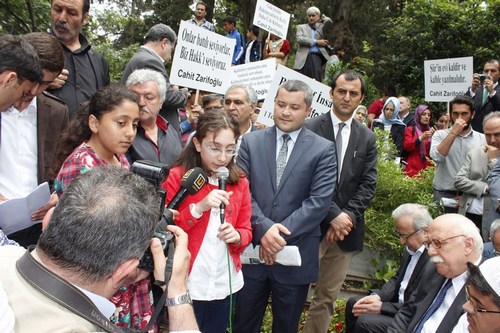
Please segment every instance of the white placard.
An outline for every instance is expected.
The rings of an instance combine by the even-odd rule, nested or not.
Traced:
[[[192,24],[187,21],[182,21],[180,25],[177,44],[174,55],[171,70],[170,81],[174,84],[181,86],[207,91],[215,93],[224,94],[230,83],[230,79],[229,72],[235,45],[235,39],[228,38]]]
[[[454,58],[430,60],[424,61],[425,93],[425,100],[435,102],[448,102],[458,95],[463,95],[467,92],[468,88],[472,84],[473,70],[473,57],[462,57],[460,58]]]
[[[284,82],[288,80],[299,80],[304,82],[309,85],[312,90],[314,95],[312,105],[313,110],[310,117],[315,117],[330,111],[332,106],[332,102],[329,95],[330,87],[297,72],[285,66],[278,65],[272,84],[269,88],[269,92],[265,100],[258,117],[257,122],[261,123],[267,126],[273,126],[274,124],[273,116],[274,104],[274,100],[279,86]]]
[[[276,67],[276,58],[271,58],[269,59],[231,67],[232,74],[231,75],[231,85],[236,84],[246,84],[251,86],[257,93],[259,99],[264,99],[267,95],[271,84],[275,75]]]
[[[289,23],[290,18],[290,14],[264,0],[258,0],[256,6],[254,17],[253,24],[259,27],[280,37],[280,38],[285,39],[287,34]]]

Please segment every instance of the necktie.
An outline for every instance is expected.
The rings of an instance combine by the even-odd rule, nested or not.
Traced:
[[[483,88],[482,106],[484,106],[486,103],[487,99],[489,95],[489,93],[487,89],[485,88]]]
[[[346,124],[342,122],[340,124],[339,122],[339,127],[335,140],[336,145],[337,161],[338,163],[336,164],[340,167],[342,159],[342,147],[343,143],[342,141],[342,137],[341,133],[343,128]]]
[[[418,325],[414,331],[414,333],[420,333],[425,323],[436,311],[441,305],[443,302],[445,297],[448,290],[452,285],[452,280],[448,279],[446,283],[440,291],[434,301],[430,306],[420,321]]]
[[[276,165],[277,165],[276,170],[276,185],[278,186],[280,182],[282,175],[286,165],[288,150],[288,141],[290,140],[290,136],[287,134],[283,134],[282,139],[283,139],[283,143],[280,149],[277,160]]]

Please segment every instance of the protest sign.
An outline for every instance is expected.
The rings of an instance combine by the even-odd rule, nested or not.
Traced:
[[[290,18],[290,14],[264,0],[258,0],[256,6],[254,17],[253,24],[261,28],[278,36],[283,39],[285,39],[287,34],[289,23]]]
[[[461,58],[455,58],[428,60],[424,62],[425,92],[425,100],[435,102],[448,102],[458,95],[464,95],[467,91],[472,82],[473,72],[473,57],[463,57]]]
[[[266,60],[249,63],[231,67],[232,74],[230,75],[231,79],[231,85],[236,84],[246,84],[251,86],[257,93],[259,99],[264,99],[267,94],[274,77],[276,69],[276,58],[271,58]]]

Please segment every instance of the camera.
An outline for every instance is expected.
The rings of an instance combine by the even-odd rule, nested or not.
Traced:
[[[484,74],[478,74],[478,77],[481,83],[483,83],[485,80],[486,79],[488,78],[488,75],[487,75],[483,73]]]
[[[328,53],[330,55],[331,55],[335,52],[335,48],[328,44],[327,43],[324,47]]]
[[[161,185],[168,175],[169,173],[169,166],[165,164],[151,161],[140,160],[133,163],[131,169],[132,172],[140,176],[154,186],[157,191],[160,208],[160,214],[159,221],[155,228],[154,236],[160,240],[166,258],[167,256],[168,258],[169,250],[173,244],[172,240],[174,236],[171,232],[166,230],[166,226],[169,224],[173,224],[173,215],[171,211],[165,208],[166,190],[161,189]],[[138,267],[149,272],[154,272],[154,263],[152,254],[149,245],[141,259],[140,259]]]

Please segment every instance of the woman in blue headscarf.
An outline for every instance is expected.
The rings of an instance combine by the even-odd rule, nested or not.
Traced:
[[[372,124],[372,129],[377,128],[383,130],[390,131],[390,136],[397,149],[398,157],[401,157],[403,149],[403,139],[406,126],[403,121],[399,119],[398,114],[400,110],[400,103],[397,97],[389,97],[386,101],[383,107],[382,112],[379,118],[374,120]]]

